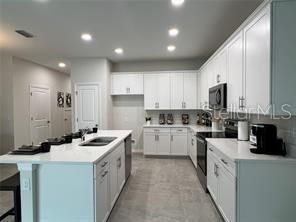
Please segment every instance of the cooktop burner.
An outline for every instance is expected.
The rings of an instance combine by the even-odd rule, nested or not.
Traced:
[[[205,139],[206,138],[237,138],[237,133],[235,132],[228,132],[224,131],[226,132],[198,132],[197,135]]]

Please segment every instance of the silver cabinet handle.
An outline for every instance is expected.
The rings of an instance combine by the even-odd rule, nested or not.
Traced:
[[[184,131],[181,129],[176,130],[179,132],[180,132]]]
[[[101,164],[101,167],[105,167],[108,163],[109,162],[103,162],[105,163]]]
[[[241,109],[245,108],[244,101],[245,100],[243,96],[240,96],[239,99],[239,109]]]
[[[226,165],[229,163],[223,159],[220,160]]]
[[[196,138],[199,142],[204,144],[205,143],[204,140],[201,139],[197,137]]]
[[[214,173],[216,176],[217,178],[219,175],[218,170],[219,168],[217,164],[215,164],[214,167]]]
[[[171,141],[173,141],[173,135],[171,135]]]
[[[104,171],[104,172],[101,176],[103,179],[108,173],[108,171]]]
[[[184,107],[182,108],[186,108],[186,102],[184,102]]]
[[[191,145],[194,146],[194,139],[191,139]]]
[[[217,83],[220,83],[221,80],[220,79],[221,75],[219,74],[218,73],[216,77]]]
[[[122,157],[118,158],[117,163],[117,167],[120,168],[121,168],[121,158]]]
[[[211,148],[208,149],[212,152],[213,152],[213,149]]]

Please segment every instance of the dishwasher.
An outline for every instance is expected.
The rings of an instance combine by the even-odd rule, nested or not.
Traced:
[[[130,135],[124,140],[125,144],[125,174],[126,182],[129,177],[131,173],[132,165],[132,136]]]

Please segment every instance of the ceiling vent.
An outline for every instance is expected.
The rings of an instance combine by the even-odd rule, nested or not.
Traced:
[[[33,38],[34,36],[34,35],[24,30],[15,30],[15,32],[21,35],[26,38]]]

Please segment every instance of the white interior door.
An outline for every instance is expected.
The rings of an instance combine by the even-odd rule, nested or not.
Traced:
[[[50,132],[50,92],[49,88],[46,87],[30,86],[30,103],[31,133],[31,142],[34,144],[38,144],[43,141],[49,138],[51,133]]]
[[[76,89],[76,122],[76,130],[86,128],[91,128],[95,126],[97,124],[99,124],[99,85],[97,84],[77,84]]]
[[[65,135],[68,134],[72,133],[72,110],[70,109],[66,109],[64,112],[64,133]]]

